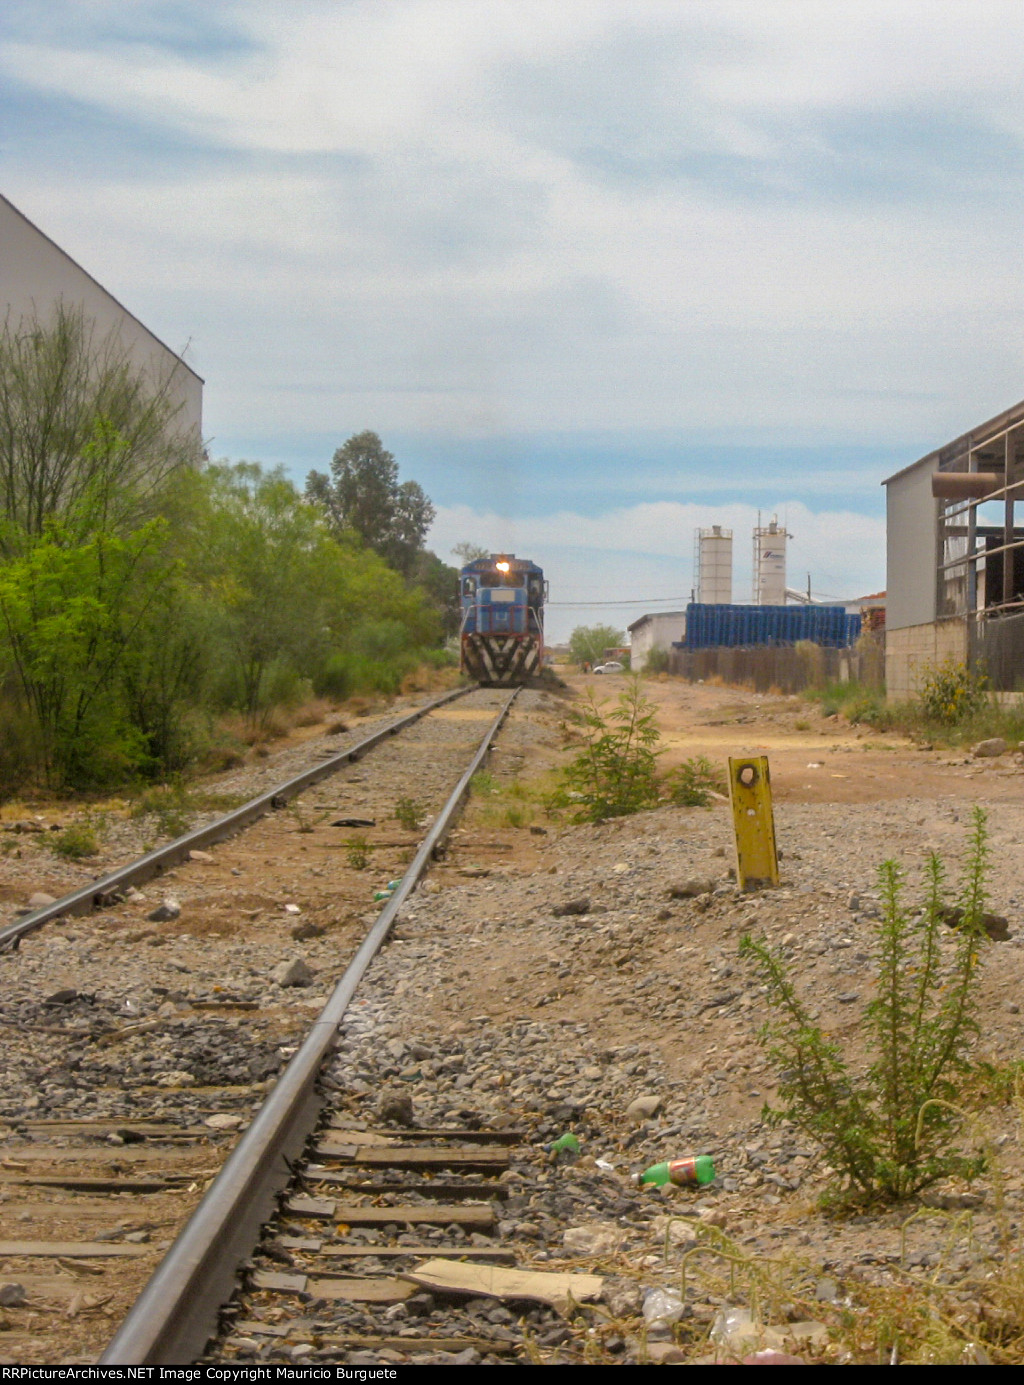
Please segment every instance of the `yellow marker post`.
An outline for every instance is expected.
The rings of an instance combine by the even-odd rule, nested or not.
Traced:
[[[729,782],[736,843],[737,882],[741,890],[748,891],[779,884],[778,866],[768,760],[764,755],[744,758],[729,758]]]

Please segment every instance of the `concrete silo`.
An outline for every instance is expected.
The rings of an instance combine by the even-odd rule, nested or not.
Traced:
[[[732,553],[733,531],[718,525],[696,530],[694,572],[697,603],[728,604],[732,602]]]
[[[755,527],[753,537],[753,602],[758,605],[786,605],[786,541],[789,536],[784,527],[779,525],[774,516],[768,525]]]

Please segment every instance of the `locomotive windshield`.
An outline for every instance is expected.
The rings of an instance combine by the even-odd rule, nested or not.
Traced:
[[[488,588],[501,587],[523,587],[525,579],[525,574],[521,572],[504,572],[492,570],[480,574],[481,585]]]

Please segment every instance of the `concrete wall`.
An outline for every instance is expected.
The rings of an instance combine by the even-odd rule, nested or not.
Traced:
[[[887,625],[885,640],[885,669],[887,700],[902,701],[914,695],[919,689],[925,667],[941,664],[950,659],[966,663],[968,654],[968,628],[965,618],[956,617],[941,621],[896,628]]]
[[[888,630],[919,626],[935,620],[937,612],[938,525],[939,503],[931,494],[931,476],[935,466],[928,459],[887,483],[887,588],[886,625]]]
[[[630,627],[631,642],[630,653],[630,664],[632,671],[642,671],[651,650],[657,648],[669,650],[673,642],[682,640],[685,634],[686,620],[685,612],[666,612],[646,617]]]
[[[6,199],[0,196],[0,313],[14,323],[32,314],[45,326],[59,302],[70,308],[81,306],[88,318],[94,319],[100,340],[116,328],[135,365],[161,385],[170,378],[170,398],[181,407],[175,421],[175,429],[191,429],[201,438],[203,380],[71,258],[34,225]]]

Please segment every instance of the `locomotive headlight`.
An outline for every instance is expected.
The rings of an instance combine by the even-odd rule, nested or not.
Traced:
[[[508,573],[510,569],[510,566],[508,562],[498,561],[496,565],[497,570],[503,573]]]

